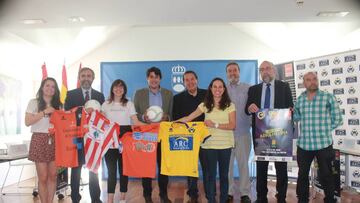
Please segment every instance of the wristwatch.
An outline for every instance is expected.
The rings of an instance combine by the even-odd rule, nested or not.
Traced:
[[[214,126],[216,128],[220,127],[219,126],[219,123],[215,123]]]

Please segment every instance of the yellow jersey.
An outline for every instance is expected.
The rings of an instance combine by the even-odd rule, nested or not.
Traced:
[[[189,122],[185,123],[175,122],[161,122],[158,137],[160,143],[161,141],[161,174],[165,175],[174,176],[185,176],[198,177],[198,166],[199,152],[200,144],[209,136],[209,132],[207,128],[203,122]]]

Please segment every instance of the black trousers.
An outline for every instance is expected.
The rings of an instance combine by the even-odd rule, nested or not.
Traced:
[[[82,166],[78,166],[78,167],[71,168],[71,196],[72,202],[76,203],[80,202],[81,196],[79,192],[80,183],[81,171]],[[101,191],[99,185],[98,174],[89,171],[89,189],[91,200],[92,203],[101,203],[100,196]]]
[[[267,195],[268,191],[267,186],[268,166],[269,162],[267,161],[258,161],[256,162],[257,166],[257,178],[256,180],[257,200],[262,203],[266,203],[267,201]],[[287,162],[275,162],[276,174],[276,178],[277,180],[276,185],[277,193],[276,197],[279,203],[281,203],[285,202],[287,190],[288,182],[287,166]]]
[[[297,186],[296,191],[298,198],[301,203],[309,202],[309,171],[314,157],[316,157],[318,163],[319,169],[319,173],[320,182],[324,189],[325,196],[324,201],[326,203],[335,203],[334,196],[335,187],[334,180],[332,173],[332,162],[335,157],[335,153],[331,144],[329,147],[319,150],[309,151],[301,149],[298,145],[297,150],[297,161],[299,169],[298,174]]]
[[[159,195],[161,198],[166,197],[167,197],[167,188],[169,180],[168,176],[160,174],[161,164],[161,142],[159,142],[157,148],[157,156],[158,174],[158,178],[159,192],[160,190]],[[152,191],[152,179],[150,178],[142,178],[143,194],[144,197],[151,197]]]
[[[124,176],[123,174],[122,159],[122,154],[119,153],[119,149],[109,149],[105,155],[105,160],[107,167],[108,171],[107,192],[110,193],[115,193],[115,189],[117,180],[117,171],[119,172],[120,176],[120,181],[119,179],[120,187],[120,192],[124,192],[123,193],[127,192],[128,188],[127,189],[128,183],[128,176]]]

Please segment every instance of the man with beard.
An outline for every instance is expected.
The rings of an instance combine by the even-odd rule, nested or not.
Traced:
[[[293,108],[293,100],[289,84],[275,79],[275,71],[273,63],[265,61],[261,63],[259,70],[263,82],[259,84],[250,87],[248,93],[248,99],[245,107],[245,111],[249,116],[251,113],[253,118],[252,123],[253,131],[254,149],[256,146],[255,137],[255,113],[260,109],[270,109]],[[257,181],[256,185],[257,195],[256,203],[267,203],[267,191],[268,193],[267,184],[268,161],[256,161],[257,169]],[[277,179],[276,186],[277,192],[276,197],[278,203],[285,203],[288,182],[287,167],[287,162],[275,162],[276,174]]]
[[[234,132],[234,136],[235,146],[232,150],[230,162],[229,173],[229,182],[228,201],[229,203],[233,201],[233,195],[235,194],[236,186],[234,182],[233,172],[234,164],[234,159],[236,159],[238,167],[239,177],[239,187],[241,199],[241,203],[251,203],[251,199],[249,198],[250,192],[250,186],[249,169],[248,164],[251,147],[251,137],[249,128],[251,124],[251,117],[245,113],[244,109],[248,92],[250,85],[240,82],[240,69],[239,65],[235,62],[231,62],[227,64],[226,69],[227,78],[229,82],[227,86],[231,100],[235,104],[236,110],[236,128]]]
[[[325,197],[323,202],[330,203],[335,203],[334,195],[335,187],[334,180],[332,174],[332,162],[335,158],[335,154],[333,147],[332,131],[339,126],[342,125],[342,114],[334,95],[324,91],[319,90],[318,85],[318,79],[316,73],[312,72],[307,72],[303,78],[303,83],[306,90],[298,98],[294,110],[294,121],[301,121],[300,129],[301,133],[297,141],[297,162],[299,167],[296,192],[298,197],[299,203],[309,203],[309,174],[310,166],[315,156],[319,167],[320,182],[324,189]]]
[[[95,74],[93,70],[87,67],[85,67],[79,70],[78,79],[80,82],[81,87],[67,92],[67,94],[64,106],[65,110],[69,110],[75,107],[82,106],[90,99],[97,100],[101,105],[105,100],[103,94],[91,88],[92,83],[95,77]],[[80,202],[81,196],[79,192],[80,181],[81,171],[82,166],[85,162],[83,138],[77,138],[77,141],[82,147],[78,149],[78,154],[79,166],[77,167],[71,168],[71,198],[73,203],[77,203]],[[101,203],[100,196],[101,191],[99,185],[98,175],[90,171],[89,172],[89,190],[91,198],[91,203]],[[89,113],[94,110],[91,108],[85,110]]]

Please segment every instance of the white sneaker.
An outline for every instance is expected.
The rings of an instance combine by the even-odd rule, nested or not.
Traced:
[[[120,200],[119,203],[126,203],[126,200]]]

